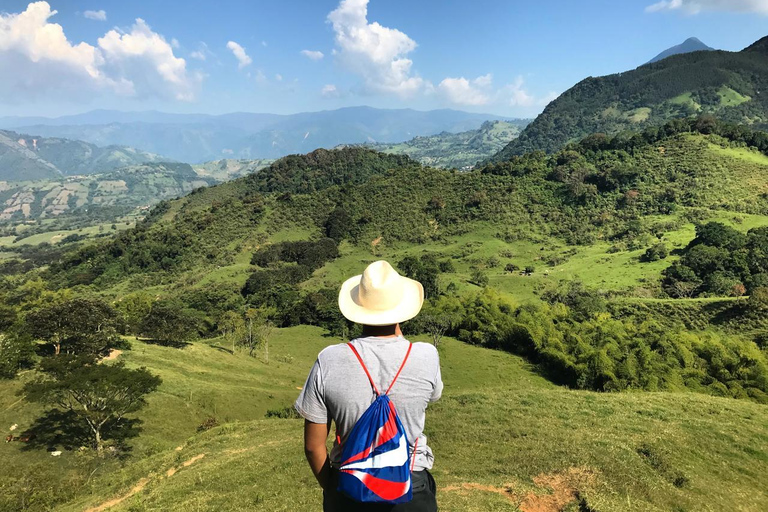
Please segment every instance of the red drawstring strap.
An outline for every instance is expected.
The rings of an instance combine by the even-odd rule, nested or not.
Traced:
[[[416,450],[418,443],[418,438],[417,438],[414,444],[414,448],[412,456],[413,457],[412,460],[410,468],[410,471],[413,472],[413,470],[415,463],[416,454]]]
[[[380,393],[360,355],[351,342],[347,344],[353,352],[357,358],[363,368],[376,395],[379,397]],[[409,342],[409,346],[405,357],[392,382],[385,393],[385,395],[388,395],[398,378],[406,363],[410,354],[413,345]]]

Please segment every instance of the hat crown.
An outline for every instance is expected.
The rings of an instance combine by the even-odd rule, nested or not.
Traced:
[[[357,303],[361,306],[372,310],[381,311],[389,310],[397,306],[402,301],[404,293],[402,278],[388,262],[382,260],[370,264],[363,272],[357,294]]]

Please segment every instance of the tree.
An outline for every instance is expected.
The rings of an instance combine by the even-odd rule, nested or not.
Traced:
[[[668,257],[669,253],[667,246],[663,243],[658,243],[647,249],[641,258],[641,261],[646,262],[654,262]]]
[[[0,333],[0,378],[5,378],[10,379],[14,378],[19,370],[24,367],[31,367],[34,355],[33,342],[30,335],[21,329],[16,329],[4,334]]]
[[[219,331],[225,340],[231,342],[233,355],[235,352],[236,343],[245,326],[243,318],[233,311],[226,311],[219,320],[218,325]]]
[[[183,310],[180,305],[167,301],[163,302],[159,301],[153,304],[150,312],[142,321],[139,328],[139,333],[144,336],[161,342],[173,344],[182,342],[195,334],[196,330],[196,323],[194,318]]]
[[[768,287],[759,287],[752,291],[748,301],[749,308],[755,311],[768,311]]]
[[[274,325],[269,319],[267,321],[260,325],[257,330],[257,334],[260,344],[264,345],[265,355],[265,360],[266,364],[269,364],[269,340],[273,330]]]
[[[146,403],[145,396],[158,388],[162,381],[160,377],[152,374],[145,368],[127,369],[122,361],[115,364],[97,364],[94,358],[87,356],[63,356],[44,359],[40,368],[46,376],[25,384],[23,391],[29,401],[52,405],[71,412],[88,426],[95,446],[99,454],[103,454],[104,440],[112,428],[116,427],[127,414],[140,410]]]
[[[437,314],[425,314],[421,320],[424,327],[433,339],[433,345],[437,348],[443,337],[450,326],[450,322],[446,316]]]
[[[478,286],[482,287],[486,287],[489,283],[489,279],[487,275],[480,269],[475,269],[472,273],[470,278],[470,282]]]
[[[247,335],[240,340],[249,350],[249,356],[253,357],[253,353],[258,343],[254,330],[254,322],[258,322],[261,314],[259,309],[248,307],[245,312],[245,320],[247,327]]]
[[[274,325],[271,319],[278,312],[273,308],[247,308],[245,315],[247,334],[240,339],[240,343],[246,346],[249,352],[249,356],[253,357],[255,350],[260,346],[264,348],[265,354],[265,361],[269,363],[269,341]]]
[[[675,281],[672,285],[672,292],[675,297],[680,298],[691,298],[695,293],[699,286],[699,284],[695,282]]]
[[[25,320],[27,331],[35,338],[45,341],[54,347],[54,352],[57,356],[63,351],[70,354],[81,354],[104,355],[113,347],[121,343],[118,332],[123,326],[122,321],[115,310],[107,303],[99,299],[80,297],[40,308],[28,314]]]
[[[129,332],[136,334],[138,332],[142,321],[150,312],[155,299],[151,294],[141,291],[126,296],[116,302],[115,306],[124,316]]]

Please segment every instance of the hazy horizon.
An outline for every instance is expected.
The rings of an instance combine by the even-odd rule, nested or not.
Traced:
[[[152,110],[177,114],[200,113],[214,115],[236,112],[288,114],[329,110],[359,105],[389,109],[409,108],[425,111],[447,108],[512,118],[534,118],[550,100],[587,76],[599,76],[634,69],[666,49],[694,36],[713,48],[737,52],[767,34],[764,25],[768,7],[764,1],[676,0],[578,3],[556,0],[539,4],[482,0],[466,3],[351,0],[287,1],[277,3],[230,0],[213,5],[199,1],[184,2],[48,1],[6,0],[0,18],[0,116],[57,117],[102,109],[132,112]]]

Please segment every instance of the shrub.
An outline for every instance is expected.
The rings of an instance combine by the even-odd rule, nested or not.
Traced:
[[[483,271],[479,269],[475,269],[472,273],[470,278],[470,282],[478,286],[482,287],[486,287],[489,283],[489,279],[487,275]]]
[[[667,258],[669,254],[666,244],[662,243],[659,243],[647,249],[641,258],[641,261],[648,262],[652,262]]]

